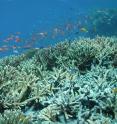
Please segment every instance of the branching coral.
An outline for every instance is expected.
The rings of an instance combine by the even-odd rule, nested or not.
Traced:
[[[19,115],[24,118],[24,120],[28,121],[34,124],[40,123],[44,124],[49,123],[56,123],[60,124],[65,123],[71,124],[72,122],[77,123],[91,123],[106,124],[104,123],[110,124],[116,122],[117,118],[117,95],[116,91],[117,85],[117,70],[116,65],[117,43],[117,38],[113,37],[96,37],[95,39],[91,39],[87,38],[77,40],[77,39],[70,43],[68,41],[58,44],[54,47],[35,50],[33,50],[28,53],[15,57],[15,56],[4,58],[0,60],[0,102],[1,124],[6,124],[11,121],[15,124],[14,117],[19,119]],[[19,114],[18,109],[22,110],[22,114]],[[10,114],[14,116],[9,119],[9,118]],[[21,124],[18,119],[17,123]],[[7,115],[6,121],[5,123],[5,119]],[[24,121],[25,123],[29,123]]]
[[[0,124],[32,124],[30,118],[29,118],[24,115],[23,114],[21,111],[5,111],[3,115],[0,114]]]

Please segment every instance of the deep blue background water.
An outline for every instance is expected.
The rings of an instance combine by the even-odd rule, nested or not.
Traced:
[[[59,25],[62,25],[69,21],[73,21],[73,22],[79,18],[77,17],[81,14],[86,13],[89,11],[94,11],[92,10],[99,8],[97,9],[113,8],[117,8],[117,0],[0,0],[0,45],[2,45],[2,40],[10,34],[14,33],[15,32],[21,32],[21,37],[25,38],[29,38],[33,32],[37,30],[41,32],[46,31],[50,31],[55,27]],[[53,44],[58,41],[58,39],[54,39],[54,41],[51,41],[49,38],[44,41],[38,43],[38,46],[41,47],[46,46],[50,44]],[[8,55],[8,53],[0,52],[0,56]],[[9,51],[9,54],[13,53],[11,52],[13,51]]]

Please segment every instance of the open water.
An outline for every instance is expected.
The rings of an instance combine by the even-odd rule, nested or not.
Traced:
[[[0,57],[2,57],[10,55],[16,55],[20,54],[28,49],[35,48],[41,48],[50,46],[55,44],[66,39],[70,41],[75,38],[84,37],[94,37],[98,35],[111,36],[116,36],[117,35],[117,31],[116,27],[117,23],[117,0],[0,0]]]

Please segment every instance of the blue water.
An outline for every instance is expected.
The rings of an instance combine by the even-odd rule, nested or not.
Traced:
[[[85,15],[90,11],[97,9],[117,8],[117,0],[0,0],[0,46],[4,45],[11,46],[19,44],[17,45],[24,45],[27,40],[28,43],[31,39],[32,35],[36,32],[47,32],[51,35],[52,30],[57,27],[61,27],[63,31],[64,30],[64,26],[69,22],[75,24],[75,22],[82,16],[80,15]],[[59,36],[53,39],[49,35],[47,38],[40,40],[34,44],[37,47],[44,47],[55,44],[56,43],[63,39],[76,37],[73,33],[72,31],[71,34],[67,34],[63,36]],[[21,32],[20,37],[24,39],[24,41],[20,43],[11,42],[5,43],[4,44],[3,40],[10,35],[15,33],[16,32]],[[11,50],[12,51],[6,51],[0,52],[0,57],[6,56],[10,54],[19,54],[22,51],[19,51],[15,53]]]

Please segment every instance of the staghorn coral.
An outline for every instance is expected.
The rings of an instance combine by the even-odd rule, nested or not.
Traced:
[[[69,43],[68,41],[58,44],[54,47],[35,50],[30,51],[25,54],[17,56],[4,58],[0,60],[1,65],[0,66],[0,110],[2,122],[3,124],[7,124],[4,119],[5,118],[9,119],[9,115],[15,112],[18,117],[18,113],[17,109],[20,109],[23,115],[23,117],[28,118],[31,124],[52,124],[56,123],[61,124],[70,123],[103,124],[112,124],[110,123],[116,124],[117,116],[117,95],[115,91],[117,87],[117,71],[116,64],[117,42],[117,37],[97,37],[94,39],[85,38],[81,39],[75,39],[74,42]],[[12,122],[17,117],[13,114],[16,117],[10,118]],[[10,114],[6,114],[8,110]]]
[[[7,110],[9,111],[5,111],[3,115],[1,113],[0,116],[0,124],[32,124],[30,120],[30,118],[29,118],[24,115],[23,114],[20,110],[11,111]]]

